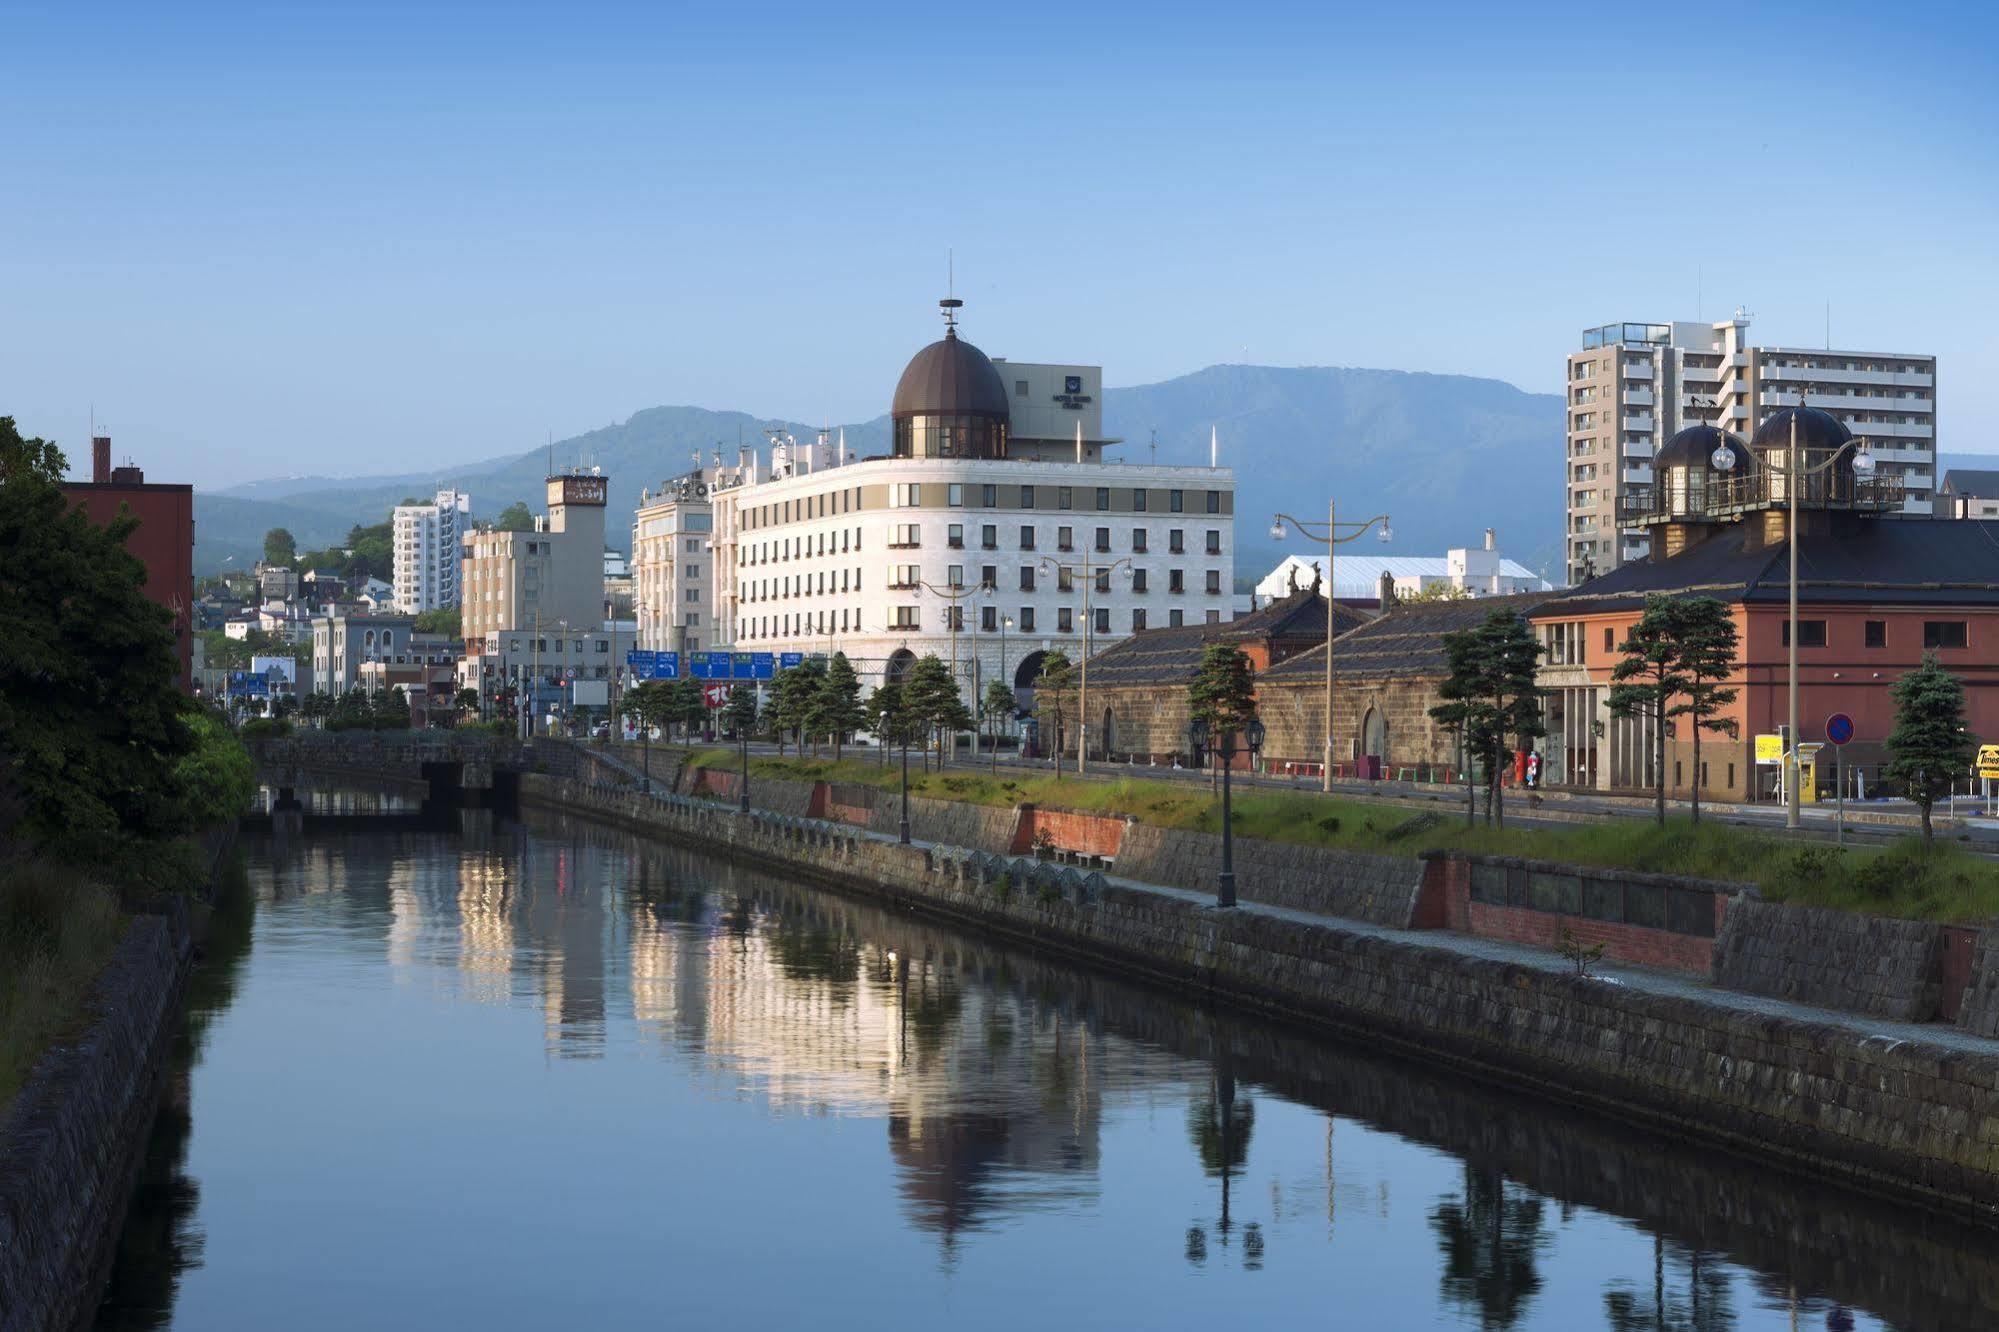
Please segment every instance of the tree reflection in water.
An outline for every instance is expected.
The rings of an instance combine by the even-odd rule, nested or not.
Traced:
[[[1655,1236],[1653,1290],[1642,1296],[1627,1283],[1615,1283],[1604,1297],[1608,1328],[1613,1332],[1726,1332],[1736,1326],[1729,1275],[1712,1258],[1698,1249],[1684,1249]],[[1669,1261],[1684,1267],[1684,1283],[1675,1285],[1669,1274]]]
[[[1543,1230],[1543,1200],[1519,1191],[1509,1194],[1503,1174],[1466,1162],[1463,1197],[1441,1201],[1429,1216],[1445,1261],[1441,1289],[1446,1300],[1477,1312],[1482,1330],[1514,1327],[1541,1286],[1537,1260],[1549,1242]]]

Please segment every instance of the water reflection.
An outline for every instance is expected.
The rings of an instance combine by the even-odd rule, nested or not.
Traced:
[[[591,1321],[854,1325],[890,1280],[906,1316],[964,1326],[1095,1325],[1298,1322],[1337,1289],[1354,1325],[1651,1329],[1982,1326],[1999,1290],[1988,1236],[1258,1023],[1246,1023],[882,909],[577,824],[551,821],[457,836],[384,830],[259,849],[252,869],[260,908],[219,916],[99,1326],[556,1325],[577,1289],[590,1291]],[[310,1153],[245,1129],[269,1118],[316,1140]],[[343,1282],[335,1253],[368,1267],[366,1282]],[[452,1280],[415,1258],[444,1246]],[[328,1218],[367,1213],[359,1235]]]

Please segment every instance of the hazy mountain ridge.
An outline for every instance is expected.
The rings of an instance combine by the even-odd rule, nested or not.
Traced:
[[[1479,541],[1485,526],[1496,526],[1505,552],[1533,568],[1558,561],[1563,517],[1557,487],[1563,407],[1559,395],[1526,393],[1500,380],[1360,368],[1220,365],[1156,384],[1105,390],[1106,432],[1127,441],[1110,455],[1132,463],[1148,460],[1155,431],[1159,462],[1206,463],[1210,427],[1219,435],[1222,462],[1238,474],[1238,571],[1275,561],[1279,547],[1268,536],[1269,515],[1280,510],[1322,521],[1326,496],[1335,494],[1343,521],[1388,512],[1394,519],[1393,551],[1428,554]],[[343,479],[307,477],[268,480],[197,495],[198,569],[213,570],[226,555],[254,559],[266,527],[290,526],[303,548],[338,538],[355,522],[376,522],[404,496],[451,484],[471,492],[477,514],[489,517],[517,499],[539,509],[550,450],[537,449],[435,472]],[[626,420],[558,442],[552,448],[557,467],[599,465],[610,478],[609,540],[623,547],[640,492],[690,468],[694,449],[734,460],[737,440],[763,444],[765,428],[780,427],[809,442],[816,426],[681,405],[644,409]],[[889,433],[886,415],[844,427],[849,448],[862,457],[887,452]]]

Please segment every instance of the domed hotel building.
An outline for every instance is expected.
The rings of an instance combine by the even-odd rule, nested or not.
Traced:
[[[946,301],[946,333],[912,357],[892,392],[890,454],[856,459],[839,449],[780,441],[715,471],[707,497],[713,508],[713,648],[746,652],[846,654],[869,685],[897,677],[926,653],[953,662],[969,707],[993,678],[1029,688],[1045,651],[1060,648],[1076,661],[1137,630],[1228,619],[1234,574],[1234,476],[1230,468],[1108,461],[1099,366],[1016,362],[990,357],[959,334],[956,301]]]

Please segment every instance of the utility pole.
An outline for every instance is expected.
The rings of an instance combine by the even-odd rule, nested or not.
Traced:
[[[1097,575],[1108,576],[1121,568],[1129,575],[1133,562],[1129,556],[1101,563],[1086,560],[1066,563],[1044,555],[1040,562],[1058,572],[1085,579],[1083,598],[1084,622],[1082,637],[1083,647],[1080,675],[1078,710],[1078,748],[1077,771],[1080,776],[1086,773],[1087,744],[1087,691],[1089,652],[1094,624],[1092,600],[1092,590]]]

